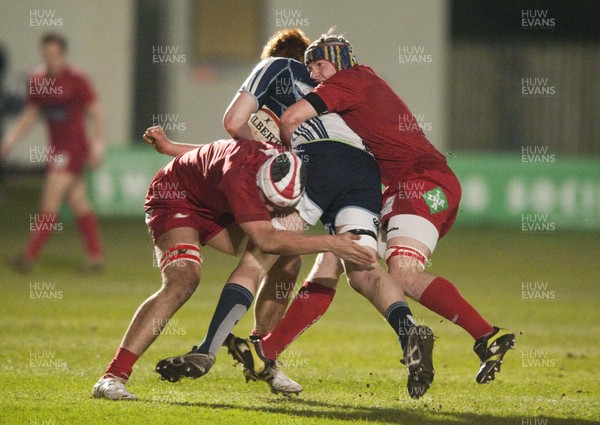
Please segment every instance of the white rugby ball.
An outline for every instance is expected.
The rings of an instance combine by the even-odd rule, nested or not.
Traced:
[[[251,130],[254,140],[263,141],[267,141],[279,144],[281,145],[279,129],[280,121],[276,114],[267,107],[265,105],[255,113],[251,115],[248,124]]]

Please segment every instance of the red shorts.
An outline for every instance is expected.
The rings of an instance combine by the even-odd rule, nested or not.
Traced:
[[[154,242],[163,234],[175,228],[184,227],[194,228],[199,234],[199,241],[203,245],[227,227],[235,222],[233,215],[218,213],[191,203],[186,197],[185,192],[165,191],[164,187],[168,187],[169,179],[161,170],[154,178],[148,190],[145,203],[146,221]]]
[[[47,172],[68,172],[80,176],[83,174],[87,166],[89,155],[88,150],[81,150],[77,151],[73,150],[63,150],[58,149],[48,156]]]
[[[405,214],[416,215],[426,219],[434,225],[438,231],[440,238],[448,232],[455,221],[461,196],[461,186],[456,176],[444,161],[436,160],[428,160],[413,164],[406,172],[400,174],[394,182],[384,190],[383,197],[382,222],[385,229],[390,218],[396,215]]]

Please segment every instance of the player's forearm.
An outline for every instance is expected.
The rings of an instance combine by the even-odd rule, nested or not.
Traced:
[[[162,153],[170,156],[175,157],[179,155],[190,151],[197,148],[199,146],[197,145],[181,143],[171,142],[168,146]]]
[[[244,123],[239,126],[240,127],[226,129],[232,138],[239,140],[240,139],[251,140],[255,139],[248,124]]]
[[[223,124],[224,128],[231,137],[235,139],[239,139],[241,138],[248,139],[252,139],[251,130],[247,123],[247,119],[240,117],[240,114],[235,110],[230,108],[226,113],[223,119]]]
[[[37,108],[32,106],[28,106],[12,128],[7,133],[2,142],[2,151],[7,152],[20,140],[27,134],[37,119],[38,113]]]
[[[257,244],[262,251],[269,254],[290,255],[301,255],[319,253],[332,251],[333,245],[333,236],[325,235],[317,235],[311,236],[293,232],[285,231],[274,231],[271,237],[267,238],[259,244]]]
[[[318,114],[312,105],[306,99],[301,99],[286,110],[282,115],[280,119],[280,135],[282,143],[288,146],[290,146],[293,133],[300,125],[308,120],[317,116]]]
[[[282,119],[280,127],[280,138],[282,143],[287,146],[291,146],[291,142],[292,136],[294,132],[298,127],[301,123],[289,122],[284,122]]]
[[[290,147],[293,133],[303,122],[297,115],[290,113],[291,112],[288,108],[282,115],[280,121],[280,137],[283,144]]]
[[[253,96],[246,92],[242,91],[243,92],[238,92],[225,112],[223,119],[223,126],[230,136],[236,139],[244,139],[251,140],[254,138],[248,123],[248,121],[253,113],[257,111],[257,101]]]

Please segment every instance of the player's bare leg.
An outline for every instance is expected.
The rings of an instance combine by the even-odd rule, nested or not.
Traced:
[[[475,340],[474,350],[480,358],[480,369],[476,377],[477,383],[487,383],[494,379],[495,372],[499,372],[505,352],[514,347],[515,335],[506,330],[498,328],[491,325],[465,300],[455,286],[445,279],[424,271],[426,264],[431,252],[428,246],[416,239],[408,237],[396,237],[388,241],[389,248],[400,247],[402,254],[391,257],[387,261],[390,274],[400,284],[407,295],[416,300],[426,307],[465,329]]]
[[[28,273],[57,226],[58,222],[58,212],[62,202],[66,195],[73,186],[77,178],[74,174],[68,172],[51,170],[47,174],[42,189],[39,211],[35,218],[35,222],[33,223],[38,230],[33,231],[26,248],[22,253],[10,259],[9,264],[17,271],[21,273]]]
[[[258,337],[247,340],[231,335],[226,342],[229,351],[235,358],[244,364],[244,374],[247,380],[263,380],[269,384],[273,393],[281,393],[286,396],[299,393],[303,390],[300,385],[288,377],[277,366],[275,359],[287,346],[321,317],[329,306],[333,298],[339,277],[343,271],[340,261],[334,254],[328,253],[319,254],[307,279],[282,319],[272,331],[263,338]],[[242,350],[253,355],[243,357]],[[260,318],[255,319],[260,323]]]
[[[301,264],[299,257],[282,257],[269,272],[268,276],[261,286],[254,309],[255,317],[255,325],[253,334],[263,337],[269,334],[280,322],[290,302]],[[318,254],[316,262],[294,302],[311,297],[309,293],[323,289],[332,295],[329,299],[328,306],[333,296],[339,275],[342,271],[341,265],[337,266],[339,261],[335,255],[330,253]],[[277,225],[289,231],[301,232],[306,228],[306,224],[297,213],[275,217]],[[312,299],[310,305],[315,307],[317,303]],[[286,329],[285,325],[278,328]],[[296,326],[301,322],[295,321]],[[305,326],[300,327],[300,332]]]
[[[402,289],[386,271],[377,262],[370,266],[361,266],[350,263],[344,263],[349,282],[352,287],[371,302],[374,306],[386,319],[397,334],[403,351],[402,363],[406,364],[407,376],[407,389],[410,396],[417,399],[424,395],[430,386],[434,378],[434,372],[432,356],[434,337],[430,328],[426,326],[417,326],[406,301]]]
[[[98,272],[102,271],[104,265],[104,261],[102,249],[100,242],[98,223],[87,195],[87,184],[84,176],[78,176],[68,194],[68,203],[74,214],[77,226],[84,240],[88,258],[82,268],[82,272]]]
[[[173,314],[186,302],[196,289],[200,280],[200,266],[199,262],[178,260],[170,256],[170,251],[173,247],[192,246],[199,247],[198,232],[191,228],[176,228],[165,233],[157,239],[155,249],[162,266],[162,285],[160,289],[146,300],[137,310],[124,336],[116,354],[104,375],[94,387],[92,394],[96,397],[115,399],[136,399],[124,386],[131,374],[133,365],[159,335]]]
[[[433,379],[433,368],[431,360],[431,353],[433,346],[433,337],[429,328],[422,327],[420,335],[412,330],[417,330],[401,290],[392,277],[376,262],[371,266],[359,266],[349,263],[346,269],[352,286],[372,302],[375,306],[386,318],[399,336],[403,348],[407,347],[404,358],[409,374],[409,393],[416,398],[424,394]],[[251,371],[253,379],[260,379],[260,367],[269,361],[273,361],[284,348],[320,317],[320,313],[309,311],[311,303],[303,303],[303,297],[299,294],[286,313],[282,321],[271,334],[258,343],[232,336],[227,342],[230,352]],[[317,281],[333,291],[343,270],[337,256],[322,253],[318,258],[309,278],[311,282]]]
[[[140,357],[157,337],[175,312],[188,300],[195,291],[200,281],[200,265],[191,261],[175,261],[162,269],[162,285],[160,289],[143,303],[137,310],[120,346],[134,353]],[[158,258],[163,258],[166,252],[174,246],[185,244],[199,246],[198,235],[193,228],[176,228],[165,233],[158,238],[155,249]]]
[[[250,307],[259,284],[264,278],[269,270],[278,259],[277,255],[264,254],[253,245],[249,243],[237,267],[232,273],[224,286],[204,340],[198,346],[193,348],[189,353],[164,359],[157,363],[156,370],[162,378],[171,382],[178,382],[182,377],[197,378],[206,374],[214,362],[216,354],[225,341],[236,323],[240,320]],[[202,359],[208,360],[201,364]]]
[[[338,257],[331,253],[323,253],[318,255],[315,262],[307,278],[299,292],[292,302],[288,310],[272,331],[264,336],[260,343],[266,357],[275,359],[283,350],[305,330],[318,320],[326,311],[334,297],[340,275],[344,272]],[[257,316],[256,321],[260,322],[261,318]]]
[[[334,289],[322,285],[318,282],[326,283],[330,286],[335,288],[339,275],[342,271],[338,259],[335,255],[320,254],[307,280],[280,323],[268,337],[272,337],[275,345],[283,341],[286,346],[325,311],[333,297]],[[270,385],[272,393],[281,393],[287,396],[301,392],[303,387],[290,379],[279,369],[274,361],[275,355],[271,359],[261,355],[259,346],[261,338],[243,339],[230,335],[226,342],[229,351],[235,359],[243,363],[246,379],[266,381]],[[306,226],[296,213],[292,217],[286,216],[284,223],[287,230],[298,231]],[[267,322],[268,308],[254,310],[261,313],[255,317],[255,322],[260,329],[262,321]],[[265,298],[269,295],[274,298],[279,295],[276,288],[263,286],[262,290]],[[322,313],[314,314],[306,309],[322,309]],[[307,316],[311,317],[310,322],[304,322]],[[323,258],[329,258],[328,262]]]
[[[280,321],[284,314],[293,293],[301,265],[301,260],[299,256],[281,256],[271,269],[267,276],[261,284],[255,300],[254,309],[255,325],[252,333],[261,336],[266,335],[272,331]]]
[[[344,270],[341,262],[337,256],[329,252],[325,252],[318,255],[312,268],[307,278],[307,281],[314,282],[331,289],[335,291],[337,288],[340,276],[344,273]]]

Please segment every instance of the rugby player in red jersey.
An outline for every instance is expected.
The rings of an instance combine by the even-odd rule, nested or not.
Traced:
[[[287,109],[281,117],[281,140],[288,145],[293,133],[302,123],[318,115],[335,112],[367,143],[378,163],[385,188],[383,196],[382,223],[387,235],[387,248],[385,258],[390,273],[402,287],[405,293],[426,307],[465,329],[475,339],[474,350],[480,359],[480,368],[476,376],[477,383],[487,383],[493,380],[507,351],[514,347],[515,335],[507,330],[490,325],[462,296],[455,286],[447,280],[424,271],[427,263],[436,246],[437,241],[449,231],[456,217],[461,194],[460,183],[447,164],[444,156],[427,139],[407,106],[387,83],[368,66],[358,65],[350,45],[344,38],[329,33],[312,43],[305,53],[305,62],[314,80],[319,83],[315,90]],[[282,351],[301,331],[296,324],[313,323],[313,317],[300,317],[304,314],[292,305],[283,320],[274,331],[276,338],[267,336],[262,343],[263,352],[269,357]],[[336,273],[333,259],[328,262],[332,275]],[[325,253],[324,258],[334,258]]]
[[[65,199],[73,212],[77,226],[84,239],[88,257],[82,271],[101,271],[103,264],[103,256],[97,220],[88,199],[84,172],[87,166],[96,167],[101,163],[104,151],[104,124],[96,95],[90,82],[83,73],[67,63],[67,40],[60,35],[51,33],[43,36],[41,44],[45,67],[35,71],[30,77],[28,97],[24,111],[4,139],[0,148],[0,158],[5,159],[14,145],[26,134],[41,115],[47,122],[50,138],[50,146],[33,148],[32,160],[46,163],[47,172],[41,198],[40,213],[35,216],[34,228],[24,253],[10,259],[9,264],[20,273],[28,273],[43,247],[57,227],[57,214],[62,203]],[[92,121],[92,138],[88,139],[85,120],[89,114]]]
[[[370,250],[375,258],[377,250],[377,237],[381,204],[381,180],[377,164],[360,137],[336,114],[317,117],[302,125],[302,135],[294,139],[293,150],[300,155],[307,170],[306,191],[295,207],[303,221],[301,228],[321,221],[328,231],[336,233],[350,232],[362,236],[357,242]],[[247,124],[252,114],[267,105],[276,120],[287,107],[303,97],[314,85],[304,64],[295,58],[302,59],[309,42],[299,30],[287,29],[278,32],[268,42],[263,51],[263,60],[257,64],[241,87],[225,114],[224,125],[232,137],[241,138],[250,133]],[[416,325],[401,288],[377,262],[364,266],[350,262],[343,263],[351,287],[367,298],[386,317],[399,338],[405,359],[417,359],[411,366],[407,387],[411,394],[422,395],[431,382],[433,370],[424,365],[431,356],[433,336],[428,327]],[[277,366],[275,362],[258,355],[261,333],[249,339],[239,338],[232,334],[225,341],[229,353],[244,365],[244,374],[247,379],[266,381],[271,388],[271,392],[288,396],[302,392],[302,387],[287,377]],[[197,353],[215,354],[219,347],[211,343],[212,339],[205,339],[193,352],[160,360],[156,369],[163,379],[176,382],[183,377],[198,378]],[[274,302],[255,309],[257,328],[263,330],[280,320],[286,303],[277,302],[277,285],[269,281],[262,283],[260,295],[269,294]],[[310,281],[303,285],[299,297],[303,298],[302,309],[321,310],[321,304],[329,302],[329,288],[319,285],[318,276],[311,274]],[[170,141],[163,137],[152,137],[158,151],[177,152],[182,146],[172,147]],[[432,343],[425,347],[417,341],[426,338]],[[218,307],[213,319],[221,315]]]
[[[146,220],[151,232],[162,277],[162,287],[139,307],[111,363],[92,391],[93,396],[115,400],[136,398],[125,388],[134,364],[158,336],[170,318],[192,295],[199,284],[202,261],[200,245],[208,245],[227,254],[236,255],[246,235],[250,241],[238,267],[233,271],[224,287],[204,343],[210,347],[207,353],[194,350],[186,355],[197,376],[203,376],[215,362],[214,355],[238,320],[242,317],[250,306],[259,283],[280,255],[297,255],[329,251],[342,258],[360,264],[370,264],[375,260],[370,252],[354,242],[359,236],[350,234],[309,236],[272,227],[270,212],[295,205],[303,194],[304,180],[301,159],[281,146],[265,142],[221,140],[200,146],[170,143],[173,150],[165,153],[177,157],[158,172],[151,184],[145,202]],[[166,138],[161,127],[152,127],[143,135],[146,141],[155,145],[156,138]],[[169,375],[176,376],[176,370]]]

